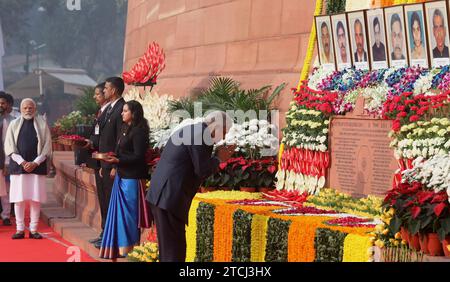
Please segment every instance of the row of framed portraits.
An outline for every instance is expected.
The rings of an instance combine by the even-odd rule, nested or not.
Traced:
[[[315,20],[320,64],[326,69],[337,70],[342,70],[353,66],[357,69],[368,70],[374,70],[392,67],[420,66],[426,68],[450,65],[449,44],[449,18],[450,2],[443,0],[417,4],[401,5],[370,10],[358,11],[328,16],[316,16]]]

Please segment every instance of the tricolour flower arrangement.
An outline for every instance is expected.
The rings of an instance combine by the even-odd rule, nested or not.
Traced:
[[[297,214],[288,213],[284,214],[275,212],[286,209],[286,202],[262,199],[260,194],[252,194],[240,192],[227,192],[222,191],[204,194],[200,194],[194,200],[189,214],[190,224],[187,229],[187,261],[210,262],[283,262],[344,261],[365,262],[373,260],[369,232],[373,231],[373,225],[364,224],[372,221],[361,217],[357,224],[352,224],[357,221],[351,218],[346,214],[340,214],[334,211],[322,211],[316,208],[309,208],[293,207]],[[327,234],[340,237],[340,240],[329,239]],[[340,250],[335,253],[326,252],[331,248]]]

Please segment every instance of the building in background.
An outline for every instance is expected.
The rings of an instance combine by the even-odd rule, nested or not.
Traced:
[[[86,71],[79,69],[45,68],[41,68],[42,74],[42,84],[39,77],[39,70],[35,69],[32,73],[7,88],[7,92],[12,94],[17,104],[24,98],[32,98],[36,100],[40,106],[40,110],[41,114],[45,113],[50,124],[63,115],[71,112],[74,108],[74,101],[84,94],[83,88],[88,87],[93,87],[97,84],[92,78],[87,75]],[[43,97],[40,96],[41,84],[42,88]]]
[[[307,48],[313,18],[315,1],[291,0],[220,0],[210,1],[188,0],[184,1],[172,0],[129,0],[126,33],[124,63],[124,70],[129,70],[145,52],[149,43],[156,41],[166,50],[166,69],[158,80],[158,84],[155,88],[160,94],[168,94],[178,97],[189,95],[193,89],[206,86],[210,75],[230,76],[241,83],[243,88],[259,88],[265,85],[279,86],[283,81],[289,83],[277,102],[282,113],[287,110],[293,97],[289,89],[297,86]],[[280,115],[281,126],[284,126],[284,115]]]

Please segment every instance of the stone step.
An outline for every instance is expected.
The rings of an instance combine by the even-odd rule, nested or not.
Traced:
[[[99,236],[99,231],[82,222],[79,218],[75,217],[74,211],[64,208],[57,202],[53,192],[54,179],[49,178],[47,181],[47,186],[48,202],[42,205],[41,212],[41,219],[51,227],[57,233],[64,239],[83,250],[91,257],[101,262],[112,262],[112,260],[99,259],[99,250],[97,249],[90,243],[88,241]],[[117,259],[117,262],[127,262],[127,259]]]

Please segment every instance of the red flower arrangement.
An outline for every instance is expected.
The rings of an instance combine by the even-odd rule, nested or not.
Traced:
[[[266,202],[263,200],[243,200],[239,201],[233,201],[227,202],[228,204],[244,206],[275,206],[273,205],[275,204]]]
[[[294,100],[296,101],[298,105],[304,106],[309,109],[313,109],[319,111],[320,111],[326,115],[331,115],[333,112],[334,106],[338,100],[339,96],[337,92],[325,91],[316,91],[306,86],[307,85],[301,85],[300,91],[296,92]]]
[[[286,170],[293,171],[298,174],[300,173],[304,175],[314,176],[321,177],[325,177],[330,164],[330,156],[329,152],[325,152],[313,151],[305,149],[292,147],[292,148],[286,149],[283,153],[281,160],[281,169]]]
[[[263,196],[266,200],[284,202],[289,203],[293,206],[299,207],[303,206],[303,203],[306,202],[309,196],[307,193],[300,194],[298,191],[290,191],[282,190],[284,191],[275,190],[263,194]]]
[[[207,179],[204,186],[207,187],[239,187],[270,188],[274,187],[275,175],[277,168],[277,160],[273,157],[258,159],[246,159],[242,157],[228,159],[228,162],[224,162],[219,165],[219,171],[215,174]]]
[[[418,182],[412,183],[400,183],[393,189],[388,192],[382,205],[384,210],[394,209],[394,215],[391,224],[392,232],[397,233],[401,227],[405,227],[411,234],[437,232],[441,238],[450,233],[450,227],[448,217],[450,211],[450,207],[446,191],[436,192],[432,190],[425,190],[422,184]]]
[[[345,217],[343,218],[339,218],[331,220],[325,222],[325,224],[335,226],[354,227],[360,227],[375,228],[377,224],[364,224],[372,221],[371,219],[367,219],[352,217]]]
[[[156,83],[158,77],[165,68],[165,55],[164,51],[157,43],[153,42],[149,46],[146,53],[139,60],[133,67],[130,72],[124,72],[123,75],[124,82],[127,84],[139,84]]]
[[[84,141],[85,139],[84,137],[77,135],[61,135],[60,138],[63,139],[75,141]]]
[[[276,213],[284,215],[304,214],[315,214],[319,215],[324,214],[337,214],[337,212],[333,210],[326,210],[320,209],[313,207],[295,207],[295,208],[277,211],[273,211]]]
[[[448,107],[450,100],[450,92],[448,92],[433,96],[426,96],[422,94],[412,97],[413,93],[409,92],[403,93],[402,95],[393,97],[385,102],[383,106],[383,117],[386,119],[390,119],[394,120],[392,127],[392,131],[396,132],[400,131],[402,125],[407,124],[421,120],[430,110],[442,109],[444,107]]]

